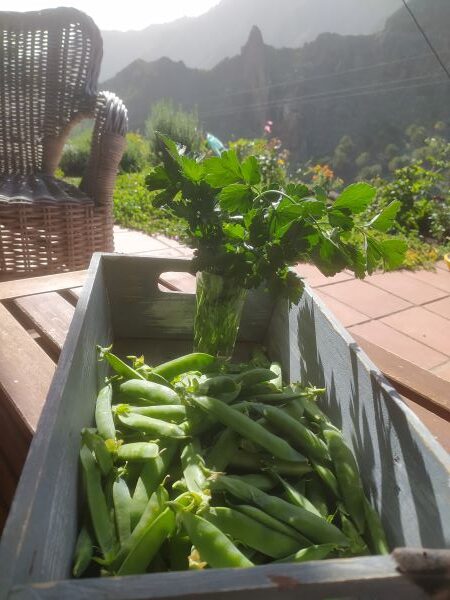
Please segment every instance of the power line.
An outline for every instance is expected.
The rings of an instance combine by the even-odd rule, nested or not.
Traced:
[[[427,53],[407,58],[399,59],[392,61],[386,61],[369,65],[354,68],[343,71],[339,71],[300,79],[290,79],[274,84],[269,84],[265,86],[261,86],[256,88],[249,88],[227,94],[216,94],[207,96],[202,98],[202,102],[216,98],[220,98],[222,99],[242,95],[294,85],[308,83],[314,81],[322,80],[358,72],[365,72],[376,68],[394,65],[430,58],[430,55]]]
[[[350,87],[326,91],[314,94],[294,96],[289,98],[271,101],[263,103],[256,103],[249,105],[244,105],[232,106],[222,111],[214,111],[200,115],[203,118],[226,115],[229,114],[235,114],[242,111],[251,110],[261,108],[266,108],[282,106],[292,102],[298,102],[306,99],[311,100],[317,100],[323,97],[330,98],[334,97],[337,98],[347,92],[360,92],[364,90],[371,90],[376,87],[385,88],[388,86],[401,83],[407,83],[417,81],[433,79],[435,75],[424,76],[409,78],[393,80],[385,82],[377,82],[363,86]],[[414,86],[403,86],[406,87],[416,87]]]
[[[450,72],[442,60],[439,54],[433,45],[422,27],[418,21],[412,10],[405,0],[402,0],[403,4],[413,20],[432,52],[449,79],[450,81]]]

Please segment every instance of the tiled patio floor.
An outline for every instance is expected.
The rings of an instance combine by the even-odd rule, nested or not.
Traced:
[[[351,273],[341,273],[332,278],[325,277],[314,266],[306,264],[298,265],[296,269],[335,315],[350,332],[450,382],[450,272],[442,260],[436,264],[436,271],[400,271],[373,275],[362,281],[355,279]],[[175,257],[190,256],[191,252],[176,241],[160,236],[151,237],[142,233],[115,227],[115,242],[116,252]],[[195,289],[194,279],[191,275],[170,274],[165,276],[166,281],[190,291]]]

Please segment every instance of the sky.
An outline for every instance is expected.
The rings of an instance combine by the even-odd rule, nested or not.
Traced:
[[[142,29],[151,24],[169,22],[184,16],[198,16],[218,4],[220,0],[127,0],[123,1],[111,0],[54,0],[1,0],[1,10],[22,11],[30,11],[61,6],[71,6],[85,12],[92,17],[100,29],[105,30],[115,29],[119,30]]]

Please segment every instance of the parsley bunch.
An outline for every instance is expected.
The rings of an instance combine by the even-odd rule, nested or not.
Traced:
[[[349,268],[360,279],[381,265],[387,268],[394,268],[402,264],[406,243],[396,238],[378,239],[371,235],[371,230],[386,232],[391,228],[400,205],[399,201],[393,201],[367,223],[361,221],[361,215],[373,200],[376,192],[375,188],[365,183],[352,184],[345,189],[334,202],[330,203],[324,190],[296,183],[274,189],[262,184],[260,170],[256,157],[250,156],[241,162],[234,151],[224,151],[221,156],[198,161],[180,154],[175,143],[167,137],[160,135],[164,147],[162,164],[155,168],[146,178],[147,189],[160,192],[154,198],[154,206],[166,209],[187,221],[187,234],[194,252],[193,270],[210,272],[227,277],[230,282],[248,289],[264,285],[274,292],[283,294],[293,302],[297,302],[303,290],[302,280],[288,267],[299,262],[314,263],[327,277]]]

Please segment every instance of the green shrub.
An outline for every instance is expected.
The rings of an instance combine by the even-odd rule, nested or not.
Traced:
[[[230,150],[235,150],[240,160],[242,160],[250,156],[255,156],[259,164],[263,183],[267,185],[283,185],[288,182],[289,154],[288,150],[283,149],[281,140],[277,138],[261,138],[251,139],[241,138],[233,142],[230,142],[229,146]]]
[[[202,140],[202,136],[197,113],[194,111],[190,112],[183,110],[181,106],[176,107],[172,100],[162,100],[152,106],[150,114],[145,125],[146,135],[149,143],[150,159],[153,164],[160,162],[162,146],[155,133],[158,132],[166,135],[177,143],[185,147],[187,153],[195,153],[200,151]]]
[[[163,234],[169,237],[184,239],[185,222],[181,219],[170,216],[167,212],[153,207],[153,198],[155,194],[149,193],[145,186],[145,174],[141,173],[121,174],[117,177],[114,195],[114,203],[113,208],[115,221],[120,225],[140,230],[149,234]]]
[[[148,142],[138,133],[131,132],[126,135],[126,147],[120,163],[120,172],[129,173],[136,173],[144,169],[148,162],[148,155],[149,153]]]
[[[59,167],[63,172],[66,177],[80,177],[84,175],[90,153],[91,130],[85,130],[81,133],[71,136],[65,146],[63,152]]]

